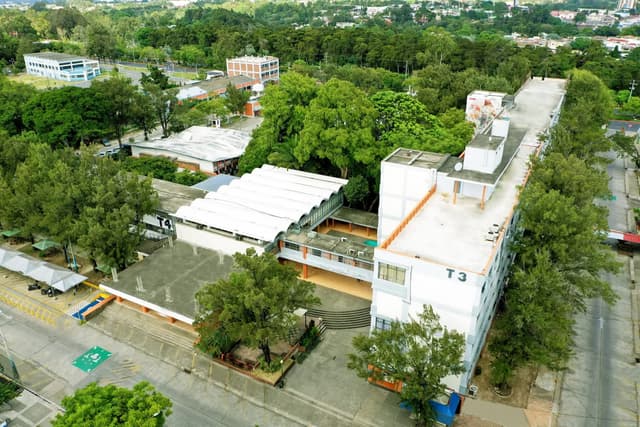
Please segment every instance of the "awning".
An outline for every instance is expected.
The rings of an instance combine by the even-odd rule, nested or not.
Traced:
[[[19,252],[4,248],[0,248],[0,267],[17,272],[53,287],[63,292],[83,282],[87,277],[69,270],[57,265],[42,261]]]
[[[49,284],[53,287],[63,292],[64,292],[81,283],[87,279],[87,277],[76,273],[71,273],[71,274],[56,282]]]
[[[58,243],[54,241],[46,239],[44,239],[32,245],[35,248],[42,251],[45,251],[51,248],[57,247],[61,247],[62,246]]]
[[[35,259],[22,254],[10,258],[2,264],[2,267],[12,271],[17,272],[28,275],[29,272],[37,268],[42,262]]]
[[[35,269],[29,272],[27,275],[32,278],[38,281],[46,283],[50,285],[59,281],[72,274],[72,271],[47,263],[43,263]]]
[[[19,234],[21,230],[19,229],[12,229],[10,230],[5,230],[1,232],[2,236],[7,237],[13,237]]]
[[[0,247],[0,267],[11,258],[19,254],[11,250]]]

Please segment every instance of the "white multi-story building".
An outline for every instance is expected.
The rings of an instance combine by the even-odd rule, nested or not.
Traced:
[[[275,82],[279,82],[279,58],[268,56],[263,57],[249,56],[244,56],[226,60],[227,74],[230,77],[241,75],[247,76],[260,81],[261,84],[269,81]]]
[[[517,206],[520,189],[528,177],[530,156],[542,150],[538,136],[554,124],[563,99],[565,81],[558,79],[535,79],[527,82],[516,98],[512,108],[495,119],[487,132],[476,136],[460,157],[402,149],[396,150],[382,162],[381,173],[378,242],[374,255],[372,314],[372,328],[386,328],[392,320],[407,321],[422,310],[423,304],[431,305],[440,316],[442,324],[464,334],[466,342],[464,357],[465,372],[459,376],[446,379],[447,384],[461,392],[466,392],[496,309],[512,259],[509,247],[517,226]]]
[[[41,52],[37,53],[24,54],[24,57],[27,74],[67,81],[86,81],[94,78],[100,74],[100,68],[99,61],[62,53],[52,52]]]

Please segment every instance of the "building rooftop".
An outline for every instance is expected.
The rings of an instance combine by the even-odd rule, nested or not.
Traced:
[[[444,172],[449,172],[448,176],[461,181],[467,181],[480,183],[495,186],[520,149],[520,145],[524,137],[527,133],[527,129],[512,126],[506,139],[502,158],[501,162],[492,173],[487,173],[465,169],[458,171],[454,170],[455,164],[460,160],[456,158],[454,162],[448,161],[438,170]],[[496,137],[492,138],[486,135],[477,135],[469,145],[490,149],[495,149],[504,138]],[[480,138],[479,142],[476,140]]]
[[[237,75],[237,76],[217,78],[195,82],[181,87],[177,97],[180,99],[186,99],[206,94],[226,91],[226,87],[230,84],[234,85],[237,88],[258,83],[258,80],[244,75]]]
[[[36,57],[44,59],[54,60],[61,61],[82,60],[89,59],[76,55],[68,54],[64,53],[52,52],[39,52],[35,53],[24,54],[25,56]]]
[[[152,186],[157,193],[159,198],[159,208],[163,211],[172,214],[176,212],[180,206],[187,205],[197,198],[204,197],[206,191],[200,189],[187,186],[159,179],[152,179]]]
[[[203,181],[192,186],[192,188],[202,190],[205,192],[214,192],[218,190],[221,186],[230,184],[234,180],[239,178],[237,177],[226,174],[219,174],[214,176],[210,177]],[[204,192],[203,195],[198,197],[204,197]]]
[[[399,148],[386,157],[383,161],[416,167],[420,167],[430,169],[439,169],[446,161],[450,155],[446,154],[442,154]]]
[[[251,138],[249,134],[241,131],[230,129],[199,126],[194,126],[179,133],[164,139],[156,139],[151,141],[147,141],[130,143],[131,146],[164,151],[168,154],[181,155],[212,162],[236,158],[240,157],[243,153]]]
[[[227,59],[227,61],[242,62],[246,63],[259,64],[270,61],[277,60],[279,59],[277,57],[269,56],[260,56],[262,57],[254,56],[241,56],[243,57],[239,57]]]
[[[389,245],[387,250],[472,272],[482,272],[488,263],[494,248],[494,242],[486,240],[486,236],[493,224],[504,225],[511,217],[519,195],[519,187],[524,181],[528,170],[529,158],[539,146],[538,134],[546,130],[550,123],[551,117],[558,106],[564,93],[565,80],[548,78],[544,80],[538,78],[527,81],[517,96],[515,106],[509,113],[511,123],[517,126],[510,129],[510,135],[524,132],[519,147],[514,151],[513,159],[505,170],[494,191],[482,210],[479,199],[459,195],[454,205],[452,194],[437,191],[426,204]],[[505,157],[509,157],[505,147]]]
[[[268,165],[264,165],[237,179],[200,199],[195,200],[188,206],[181,207],[176,213],[176,217],[198,224],[266,242],[273,242],[280,232],[285,232],[293,224],[298,222],[313,209],[339,191],[349,181],[342,179]]]
[[[225,278],[233,269],[233,258],[225,254],[201,248],[197,248],[179,240],[174,242],[173,247],[166,245],[141,261],[118,273],[118,281],[106,281],[101,284],[107,288],[143,300],[163,309],[157,311],[167,311],[181,315],[191,320],[195,319],[196,309],[195,294],[203,285],[214,282],[221,278]]]
[[[374,247],[365,243],[367,239],[354,235],[333,230],[326,234],[319,233],[312,231],[300,232],[296,231],[288,232],[283,238],[283,240],[297,243],[313,249],[318,249],[324,252],[329,252],[372,263],[374,254]]]
[[[378,225],[378,215],[375,213],[355,209],[343,206],[331,215],[330,218],[338,220],[343,222],[374,229],[377,229]]]

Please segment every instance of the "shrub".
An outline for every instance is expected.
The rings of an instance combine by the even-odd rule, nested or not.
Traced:
[[[272,360],[271,363],[267,363],[264,359],[264,356],[260,356],[258,359],[258,367],[263,371],[271,373],[276,372],[281,369],[282,369],[283,364],[283,360],[282,359]]]

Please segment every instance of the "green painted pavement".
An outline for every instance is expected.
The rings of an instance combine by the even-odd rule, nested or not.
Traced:
[[[112,353],[98,346],[94,346],[86,352],[72,362],[73,365],[82,370],[88,373],[92,371],[109,358],[112,354]]]

